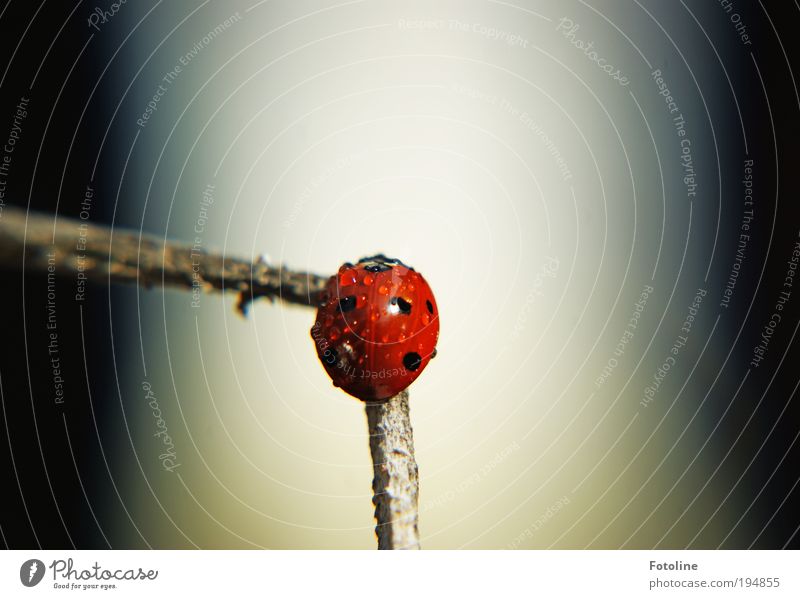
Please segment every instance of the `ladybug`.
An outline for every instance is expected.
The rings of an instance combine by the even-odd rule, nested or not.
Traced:
[[[412,268],[395,259],[380,254],[360,259],[357,264],[345,263],[329,280],[319,297],[317,318],[311,332],[318,355],[333,384],[353,396],[364,401],[376,401],[388,399],[408,387],[420,374],[435,355],[439,332],[439,318],[435,298],[426,280]]]

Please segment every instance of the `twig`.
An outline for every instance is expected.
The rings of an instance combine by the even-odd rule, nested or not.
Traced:
[[[87,282],[104,284],[108,282],[137,284],[146,287],[161,285],[193,290],[199,286],[204,292],[235,291],[240,293],[239,309],[244,312],[250,302],[261,296],[315,308],[317,295],[324,287],[327,277],[205,252],[188,245],[124,229],[113,230],[105,226],[61,216],[55,226],[52,216],[5,206],[0,213],[0,270],[23,270],[23,252],[25,272],[48,272],[51,268],[57,277],[84,277]],[[419,549],[418,528],[418,475],[406,390],[384,402],[366,403],[374,477],[373,482],[376,528],[380,549]]]
[[[367,402],[366,407],[374,474],[373,483],[375,514],[377,522],[376,531],[380,549],[419,549],[418,520],[418,467],[416,463],[408,400],[408,390],[404,391],[384,402]]]
[[[138,284],[149,288],[154,285],[176,286],[189,290],[199,288],[205,291],[233,291],[241,293],[240,309],[244,310],[251,301],[260,297],[277,298],[290,303],[311,306],[316,306],[316,297],[328,278],[319,275],[294,271],[260,262],[255,262],[209,253],[189,245],[122,229],[114,229],[62,216],[58,218],[55,230],[52,216],[33,212],[27,214],[19,209],[5,207],[0,218],[0,268],[21,269],[23,246],[25,250],[25,270],[46,271],[50,264],[55,264],[58,276],[76,276],[80,273],[89,281],[105,284],[109,279],[113,282]]]

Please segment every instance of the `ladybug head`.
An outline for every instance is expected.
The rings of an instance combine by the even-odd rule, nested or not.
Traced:
[[[372,256],[364,257],[359,260],[359,265],[363,265],[366,270],[372,272],[380,272],[390,270],[393,266],[400,265],[412,271],[415,269],[405,264],[401,260],[394,258],[390,258],[382,254],[377,254]]]

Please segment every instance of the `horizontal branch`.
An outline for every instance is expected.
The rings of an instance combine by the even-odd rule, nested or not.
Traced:
[[[228,290],[240,293],[240,309],[244,311],[250,302],[260,297],[264,297],[312,307],[327,278],[316,274],[294,271],[278,266],[196,250],[189,245],[125,229],[116,229],[59,215],[54,232],[54,219],[50,215],[6,207],[0,213],[0,269],[32,271],[45,271],[54,263],[57,276],[76,276],[80,272],[90,281],[98,283],[132,283],[147,287],[159,285],[190,289],[199,287],[205,292]]]

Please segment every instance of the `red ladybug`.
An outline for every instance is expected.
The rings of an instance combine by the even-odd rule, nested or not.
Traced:
[[[439,331],[439,320],[436,302],[430,287],[420,274],[400,261],[381,255],[363,258],[355,265],[346,262],[329,280],[319,299],[317,319],[311,331],[318,355],[333,383],[351,395],[365,401],[388,399],[408,387],[419,375],[435,355]]]

